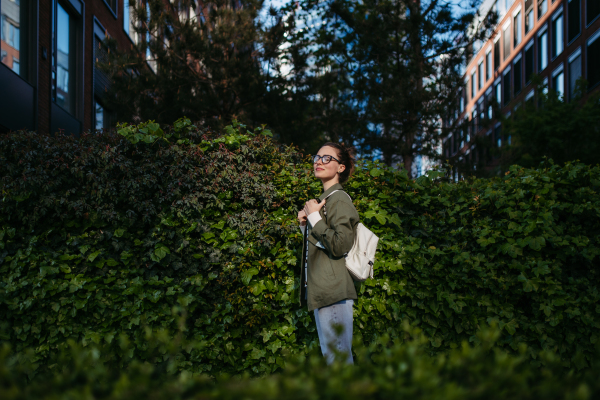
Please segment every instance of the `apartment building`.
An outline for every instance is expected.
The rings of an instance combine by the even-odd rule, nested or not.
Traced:
[[[583,76],[588,82],[587,92],[600,90],[600,0],[486,0],[479,9],[482,16],[491,10],[498,12],[499,22],[494,33],[485,43],[477,43],[466,69],[464,86],[461,90],[457,111],[445,122],[451,124],[458,122],[464,127],[449,135],[443,140],[443,153],[446,159],[453,159],[474,165],[485,162],[482,148],[476,148],[475,137],[487,136],[493,145],[499,147],[510,143],[511,138],[505,136],[494,112],[499,112],[508,117],[525,101],[533,100],[535,94],[530,80],[534,74],[539,75],[550,90],[555,90],[564,101],[572,101],[577,80]]]
[[[24,129],[47,133],[79,134],[84,131],[109,127],[112,113],[103,106],[107,87],[111,84],[109,78],[97,67],[97,63],[107,60],[107,51],[102,41],[108,36],[115,39],[119,48],[128,49],[146,39],[134,31],[133,0],[0,0],[1,57],[0,68],[0,133],[15,130]],[[197,12],[189,8],[184,10],[176,0],[166,1],[182,17],[189,18]],[[157,70],[151,53],[146,53],[149,68]],[[137,0],[143,5],[145,0]]]

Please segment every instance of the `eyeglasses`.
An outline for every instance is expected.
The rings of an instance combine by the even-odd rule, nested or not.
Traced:
[[[335,160],[339,163],[341,162],[334,157],[330,155],[324,155],[322,156],[318,155],[314,155],[313,157],[313,161],[315,164],[321,159],[323,164],[328,164],[331,160]]]

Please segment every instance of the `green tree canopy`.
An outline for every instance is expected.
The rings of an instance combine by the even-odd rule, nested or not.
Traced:
[[[578,160],[586,164],[597,164],[600,151],[600,94],[596,93],[583,96],[587,91],[587,83],[582,79],[578,84],[578,88],[574,97],[570,102],[553,90],[549,90],[538,82],[536,86],[536,96],[519,108],[512,119],[506,119],[503,123],[503,129],[506,137],[511,137],[511,144],[501,149],[501,163],[504,169],[513,164],[517,164],[526,167],[537,166],[544,158],[549,158],[560,164],[570,161]]]

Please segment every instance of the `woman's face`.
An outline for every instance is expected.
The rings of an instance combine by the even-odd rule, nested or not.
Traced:
[[[323,181],[328,181],[332,179],[338,179],[338,171],[342,173],[345,168],[345,166],[337,161],[332,159],[329,163],[325,164],[323,162],[320,158],[317,163],[314,163],[313,168],[315,176]],[[328,146],[324,146],[318,151],[317,155],[322,156],[329,155],[334,157],[339,160],[340,158],[336,149]]]

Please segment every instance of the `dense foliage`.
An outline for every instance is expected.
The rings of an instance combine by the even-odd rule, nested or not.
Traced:
[[[503,132],[505,138],[511,137],[510,143],[504,141],[504,146],[498,149],[501,155],[501,166],[506,169],[508,165],[518,164],[525,167],[533,167],[539,164],[544,158],[550,158],[559,164],[571,161],[577,160],[586,164],[597,164],[600,150],[600,95],[592,92],[583,98],[582,94],[586,94],[587,82],[581,78],[578,83],[577,90],[571,98],[560,95],[554,90],[549,90],[540,82],[540,78],[534,79],[536,97],[526,102],[520,107],[512,118],[508,118],[504,121]]]
[[[430,357],[423,344],[429,342],[414,329],[406,329],[406,333],[414,339],[406,343],[390,343],[385,336],[366,347],[359,345],[354,348],[359,355],[356,367],[347,367],[340,365],[326,366],[322,357],[314,352],[307,357],[296,357],[287,360],[285,368],[279,373],[256,379],[249,379],[248,374],[233,378],[221,376],[214,380],[204,375],[192,374],[187,371],[177,372],[182,348],[192,348],[198,344],[193,342],[172,341],[164,334],[146,335],[148,346],[156,356],[152,363],[133,359],[125,369],[115,369],[104,363],[102,349],[95,345],[85,347],[72,343],[60,355],[59,362],[50,373],[29,378],[34,367],[24,356],[17,362],[8,348],[0,349],[0,397],[5,400],[30,399],[167,399],[255,399],[259,400],[284,399],[384,399],[403,398],[433,400],[459,400],[484,399],[488,400],[561,399],[586,400],[600,397],[600,364],[597,356],[588,369],[578,374],[565,374],[558,358],[552,352],[542,352],[540,356],[546,365],[541,368],[532,367],[524,354],[511,355],[492,347],[500,334],[493,329],[478,333],[481,346],[471,347],[466,344],[445,354]],[[126,352],[130,345],[123,343],[122,348]]]
[[[121,364],[132,358],[150,361],[146,331],[178,330],[182,314],[188,319],[182,334],[200,345],[181,352],[179,368],[195,372],[272,372],[282,367],[284,355],[307,354],[317,341],[312,315],[297,304],[300,236],[295,215],[301,203],[320,194],[321,186],[312,176],[310,165],[292,148],[276,145],[262,128],[250,132],[237,123],[220,136],[200,130],[184,119],[164,131],[155,123],[121,127],[120,134],[84,135],[80,138],[47,136],[22,132],[0,137],[0,172],[2,199],[0,214],[0,338],[18,353],[33,348],[32,362],[44,366],[55,365],[60,350],[70,340],[104,347],[107,362]],[[365,162],[346,186],[365,224],[381,238],[375,265],[375,278],[361,285],[355,311],[355,338],[368,344],[385,334],[395,341],[405,339],[401,320],[421,328],[429,340],[426,352],[437,353],[460,347],[463,341],[478,343],[477,331],[496,323],[502,332],[495,345],[514,353],[527,344],[526,354],[538,366],[540,350],[554,352],[564,367],[586,368],[594,360],[599,324],[598,255],[600,251],[600,168],[580,164],[544,165],[535,170],[513,167],[503,178],[446,183],[442,171],[409,181],[404,172]],[[132,345],[123,352],[119,343],[126,338]]]

